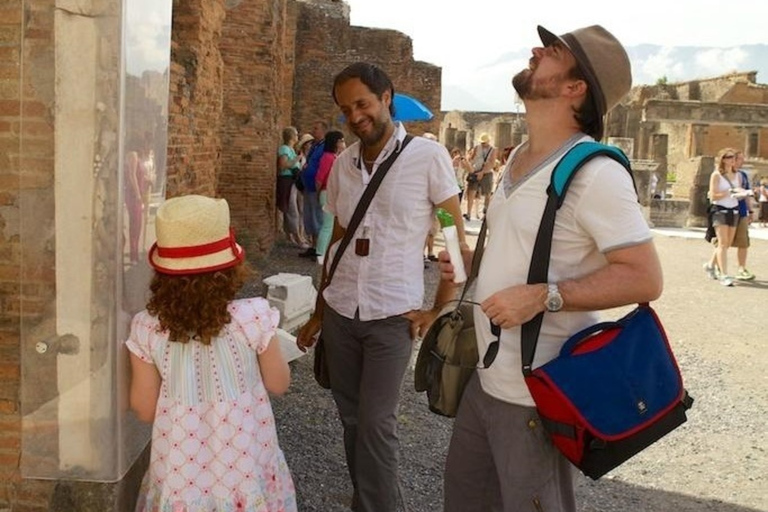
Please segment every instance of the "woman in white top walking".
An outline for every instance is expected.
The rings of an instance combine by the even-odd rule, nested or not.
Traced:
[[[717,153],[717,168],[711,173],[708,196],[715,209],[712,215],[712,223],[714,227],[718,243],[716,251],[716,259],[720,274],[720,283],[726,286],[733,286],[733,278],[728,275],[727,268],[727,252],[733,241],[739,217],[738,210],[738,199],[733,196],[739,192],[739,181],[738,172],[734,164],[736,151],[732,148],[724,148]],[[706,269],[709,274],[715,272],[708,264]]]

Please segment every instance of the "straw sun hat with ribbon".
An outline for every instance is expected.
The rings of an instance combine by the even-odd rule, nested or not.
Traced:
[[[236,243],[234,232],[230,227],[230,213],[227,201],[198,195],[186,195],[166,200],[158,209],[155,222],[156,226],[157,241],[149,250],[149,263],[156,271],[166,274],[198,274],[233,267],[244,259],[244,249]]]

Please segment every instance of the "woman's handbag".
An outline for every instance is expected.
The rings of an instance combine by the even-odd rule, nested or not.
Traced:
[[[474,325],[473,302],[465,301],[465,295],[477,275],[483,251],[486,231],[486,225],[484,220],[477,242],[470,273],[465,284],[460,298],[455,306],[443,311],[432,324],[423,339],[419,350],[414,371],[414,387],[417,392],[426,391],[429,409],[436,414],[455,418],[466,385],[476,370],[479,358]]]
[[[376,191],[392,164],[413,138],[411,135],[406,135],[398,151],[393,151],[385,161],[380,164],[366,188],[358,203],[337,249],[319,293],[321,295],[324,289],[329,285],[342,256],[353,237]],[[330,374],[322,332],[314,346],[313,372],[316,382],[325,389],[331,389]]]

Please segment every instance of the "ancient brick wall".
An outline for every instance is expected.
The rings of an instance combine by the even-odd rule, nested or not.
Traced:
[[[237,232],[239,240],[248,253],[267,253],[274,241],[275,225],[275,172],[276,152],[282,127],[290,123],[291,115],[290,105],[295,27],[296,5],[292,2],[243,2],[227,11],[219,47],[224,65],[222,126],[221,133],[221,167],[217,177],[217,194],[229,200],[232,212],[232,222]]]
[[[19,464],[21,449],[21,318],[31,325],[40,318],[43,305],[53,292],[53,252],[44,246],[32,247],[21,257],[21,240],[30,224],[21,221],[21,204],[35,204],[39,215],[53,217],[52,203],[41,200],[53,182],[53,96],[54,92],[53,41],[53,0],[27,0],[26,19],[20,2],[0,2],[0,509],[11,508],[16,511],[46,511],[53,488],[53,482],[21,480]]]
[[[606,125],[608,134],[635,138],[635,158],[647,159],[654,158],[652,143],[654,135],[662,134],[668,137],[667,166],[683,184],[693,180],[685,163],[691,158],[707,155],[712,156],[723,147],[730,146],[743,150],[750,159],[768,159],[768,86],[756,83],[756,72],[743,72],[707,79],[674,84],[634,87],[623,104],[607,116]],[[675,190],[675,196],[682,191]]]
[[[223,62],[219,49],[222,27],[225,15],[224,0],[174,0],[172,27],[168,147],[167,197],[190,193],[216,195],[216,176],[221,164],[220,145],[220,133],[222,117]]]
[[[295,56],[295,79],[293,89],[293,124],[302,132],[307,132],[316,121],[323,120],[333,127],[340,127],[339,115],[331,96],[331,89],[333,77],[347,62],[346,52],[349,48],[351,32],[349,28],[348,7],[341,3],[322,5],[318,8],[306,3],[298,3]]]
[[[254,0],[247,2],[232,2],[230,7],[219,1],[175,2],[173,16],[168,158],[168,197],[189,193],[222,196],[229,201],[232,213],[232,223],[249,254],[265,254],[274,242],[275,226],[274,215],[275,157],[280,138],[280,129],[291,123],[291,113],[297,4],[293,1]]]
[[[757,104],[768,104],[768,87],[751,83],[737,83],[729,91],[722,96],[721,103]]]
[[[329,0],[315,0],[308,2],[300,2],[297,22],[295,83],[293,93],[293,121],[301,130],[306,131],[316,120],[324,120],[332,126],[341,127],[340,117],[331,95],[333,77],[348,64],[358,61],[367,61],[381,66],[391,77],[397,91],[412,95],[424,103],[435,115],[432,121],[424,123],[408,123],[408,129],[417,135],[429,130],[437,135],[440,127],[439,119],[441,86],[441,69],[430,64],[413,60],[412,40],[404,34],[393,30],[375,29],[350,26],[348,7],[345,3]]]
[[[336,0],[254,0],[247,2],[200,1],[184,2],[176,0],[174,4],[170,89],[167,196],[196,193],[225,197],[230,202],[233,224],[249,254],[266,254],[273,244],[276,230],[274,215],[275,157],[282,128],[291,124],[306,133],[317,120],[323,120],[333,127],[341,127],[340,115],[331,98],[331,84],[334,75],[347,64],[361,59],[379,64],[391,75],[397,90],[416,96],[437,114],[440,106],[440,68],[413,60],[412,39],[396,31],[349,26],[349,6]],[[439,132],[439,115],[427,123],[409,123],[408,127],[413,133]]]
[[[305,131],[319,118],[338,126],[340,117],[330,95],[331,78],[346,64],[359,60],[372,61],[387,69],[399,90],[416,96],[437,114],[433,122],[408,124],[413,133],[439,132],[440,68],[414,60],[411,39],[396,31],[350,27],[347,4],[334,0],[173,0],[166,197],[189,193],[225,196],[232,206],[233,223],[250,254],[267,253],[274,241],[274,161],[282,127],[293,124]],[[67,510],[67,500],[55,494],[54,489],[87,489],[63,482],[21,479],[19,465],[21,450],[21,399],[28,406],[46,400],[45,396],[21,395],[22,349],[22,326],[55,331],[53,327],[35,323],[55,292],[55,233],[25,237],[24,230],[53,223],[54,133],[56,49],[53,0],[0,0],[0,509],[19,511]],[[22,223],[22,211],[35,204],[35,218]],[[56,386],[39,386],[54,393]],[[79,15],[59,10],[59,15]],[[104,40],[105,49],[115,41]],[[105,112],[115,117],[110,105]]]

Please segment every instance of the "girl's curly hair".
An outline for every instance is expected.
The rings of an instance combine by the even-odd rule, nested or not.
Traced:
[[[170,341],[186,343],[192,338],[208,345],[212,340],[231,319],[227,306],[253,272],[246,263],[241,263],[233,267],[208,273],[184,275],[171,275],[155,272],[150,285],[151,296],[147,304],[147,312],[158,318],[161,331],[168,332]]]

